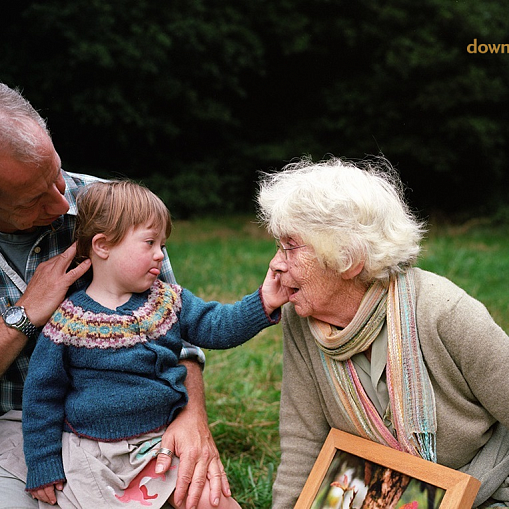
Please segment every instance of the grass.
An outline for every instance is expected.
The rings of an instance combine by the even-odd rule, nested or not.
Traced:
[[[509,333],[509,225],[493,227],[488,221],[472,221],[460,226],[451,226],[431,227],[423,248],[423,254],[419,266],[423,268],[447,277],[470,294],[485,304],[495,320],[505,331]]]
[[[227,472],[234,495],[244,509],[263,509],[271,507],[271,489],[279,459],[278,415],[282,368],[281,326],[277,325],[262,332],[253,340],[235,349],[224,351],[207,351],[207,365],[204,374],[210,426]],[[275,251],[274,242],[255,222],[253,217],[214,218],[202,219],[189,222],[176,222],[168,247],[178,282],[204,299],[232,302],[256,289],[262,282],[270,259]],[[423,254],[419,266],[447,277],[484,303],[501,326],[509,332],[509,228],[473,223],[458,227],[448,226],[432,227],[424,243]]]

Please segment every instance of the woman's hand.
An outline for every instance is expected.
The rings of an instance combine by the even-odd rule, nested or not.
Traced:
[[[282,286],[280,280],[281,274],[280,272],[269,267],[261,289],[263,302],[266,312],[270,315],[277,309],[287,302],[289,301],[290,291],[289,287]]]

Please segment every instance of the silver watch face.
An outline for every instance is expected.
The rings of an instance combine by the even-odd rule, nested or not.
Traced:
[[[6,324],[11,326],[19,324],[23,320],[24,312],[22,308],[17,306],[12,306],[6,310],[4,316]]]

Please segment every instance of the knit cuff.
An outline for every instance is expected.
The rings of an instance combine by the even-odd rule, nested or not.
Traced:
[[[65,477],[62,460],[61,458],[47,458],[45,461],[38,461],[36,465],[28,467],[28,471],[26,487],[26,491],[33,491],[40,488],[54,484],[58,482],[65,481]]]

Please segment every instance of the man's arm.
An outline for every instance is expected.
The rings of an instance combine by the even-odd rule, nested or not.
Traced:
[[[27,336],[21,332],[5,325],[4,321],[0,317],[0,376],[4,374],[5,372],[18,356],[21,352],[26,344],[27,340]]]
[[[208,426],[208,419],[206,410],[202,369],[205,359],[203,352],[197,347],[184,341],[180,359],[180,363],[186,366],[187,374],[185,383],[189,398],[188,403],[170,425],[163,436],[161,446],[170,449],[180,460],[176,489],[174,493],[174,501],[180,506],[186,499],[186,507],[190,508],[197,505],[207,477],[210,477],[210,501],[212,506],[217,505],[221,495],[231,496],[228,481],[215,444]],[[176,284],[176,282],[168,255],[166,254],[161,271],[161,278],[168,283]],[[160,453],[157,458],[157,465],[162,473],[167,471],[171,464],[171,457]]]
[[[167,448],[174,452],[180,459],[179,471],[176,489],[174,493],[174,501],[179,507],[185,499],[187,508],[189,509],[196,506],[208,476],[210,483],[210,502],[212,506],[217,506],[222,495],[231,496],[229,484],[216,446],[209,428],[205,404],[203,377],[200,364],[195,361],[185,360],[181,361],[187,368],[186,386],[189,396],[189,403],[169,426],[162,439],[161,447]],[[157,458],[158,471],[162,472],[168,469],[171,463],[171,458],[160,453]]]
[[[15,305],[25,306],[26,314],[35,327],[44,326],[58,306],[63,301],[69,287],[90,268],[90,260],[86,260],[70,271],[67,270],[74,258],[76,250],[74,243],[67,250],[43,263],[39,264],[24,293]],[[21,352],[27,341],[26,335],[6,326],[0,318],[0,374],[4,373]]]

